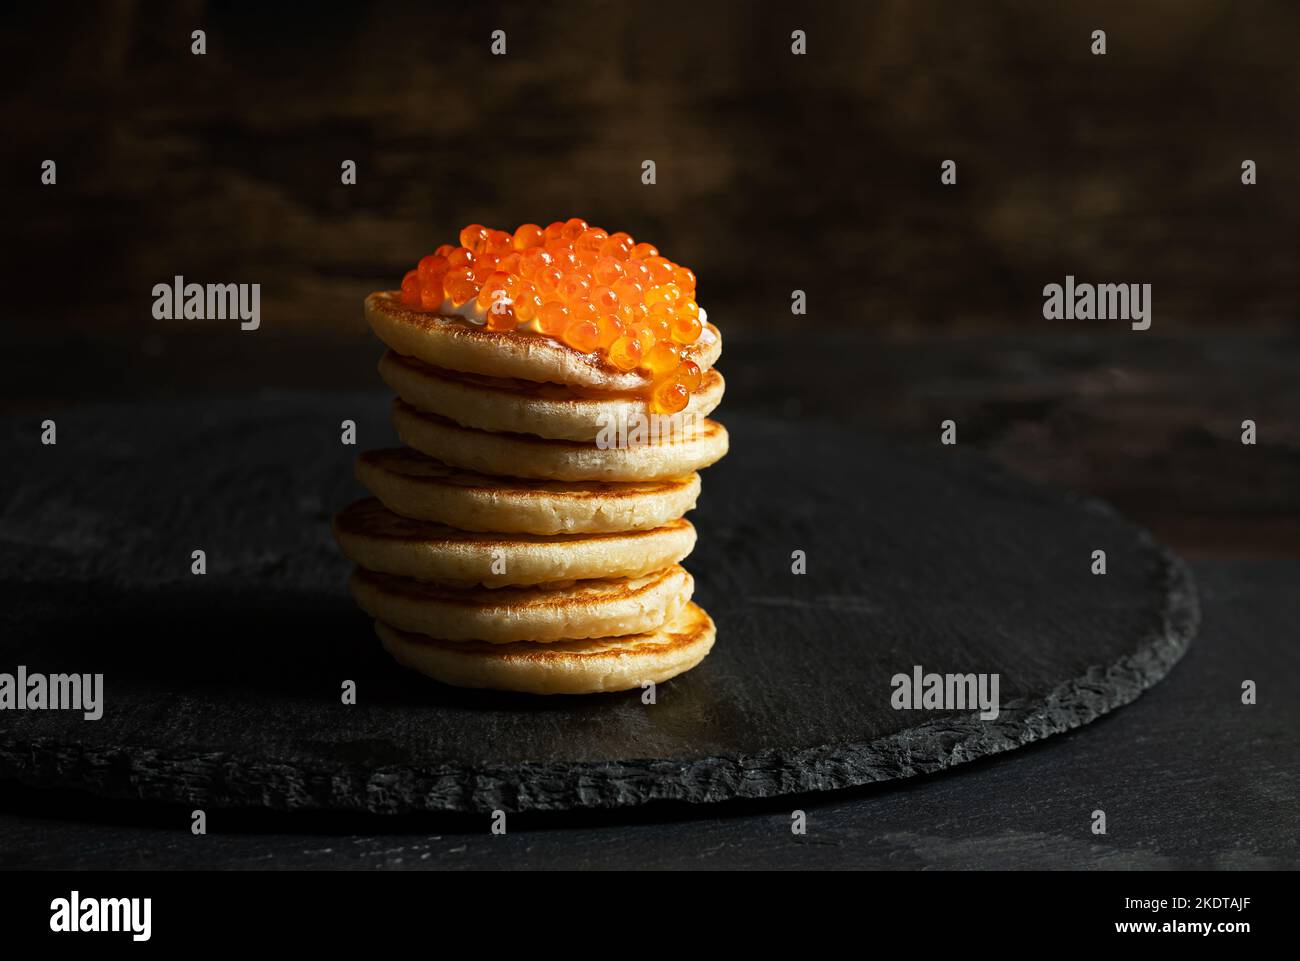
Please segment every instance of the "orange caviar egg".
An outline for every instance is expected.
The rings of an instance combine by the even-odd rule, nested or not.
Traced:
[[[656,285],[666,285],[672,282],[674,278],[674,265],[665,258],[658,256],[652,256],[644,259],[645,264],[649,271],[652,283]]]
[[[489,232],[487,228],[480,224],[469,224],[460,231],[459,240],[461,247],[465,248],[477,254],[486,243]]]
[[[642,302],[643,292],[641,285],[627,278],[622,278],[611,287],[621,303],[631,307]]]
[[[496,268],[514,277],[519,275],[519,268],[521,261],[521,255],[516,251],[512,251],[499,258]]]
[[[671,345],[675,343],[673,340],[671,332],[672,328],[671,323],[671,318],[667,318],[661,315],[646,318],[645,324],[653,333],[657,342],[663,342]]]
[[[596,259],[592,268],[593,275],[598,283],[611,286],[624,276],[624,271],[621,261],[613,256],[601,256]]]
[[[499,304],[495,304],[486,311],[486,325],[488,329],[499,331],[512,330],[519,324],[509,299],[503,299]]]
[[[675,313],[687,315],[698,319],[700,314],[699,308],[695,301],[691,299],[687,299],[680,302],[675,305]]]
[[[487,277],[480,290],[477,299],[477,303],[480,308],[486,310],[492,307],[498,296],[498,290],[501,295],[505,295],[510,275],[497,270]]]
[[[553,258],[553,264],[566,273],[573,272],[579,268],[579,262],[575,253],[571,247],[558,244],[546,248]]]
[[[418,272],[414,270],[406,273],[401,284],[401,302],[409,306],[421,306],[421,287]]]
[[[508,252],[512,249],[511,235],[507,231],[493,230],[489,230],[484,246],[484,250],[488,253],[495,254],[504,254]]]
[[[615,234],[606,239],[602,244],[599,252],[602,256],[621,261],[629,258],[632,247],[631,238],[624,234]]]
[[[532,280],[540,270],[554,263],[554,257],[545,249],[541,247],[532,247],[520,254],[519,265],[519,273],[526,279]]]
[[[684,385],[688,391],[692,392],[698,389],[702,382],[702,373],[700,367],[692,360],[683,360],[674,375],[675,379]]]
[[[649,268],[644,261],[634,258],[627,261],[624,265],[624,277],[639,284],[644,289],[651,286],[651,276]]]
[[[624,335],[624,325],[614,316],[606,314],[598,317],[597,324],[599,334],[598,347],[602,349],[608,349],[613,342]]]
[[[590,320],[571,320],[564,330],[563,339],[566,344],[582,353],[588,353],[596,349],[599,341],[599,332],[596,324]]]
[[[420,260],[417,269],[418,276],[422,284],[433,283],[435,277],[439,283],[449,267],[447,258],[436,254],[432,254],[424,257]]]
[[[521,252],[528,249],[540,247],[543,243],[543,229],[536,224],[526,223],[517,228],[512,238],[512,245],[515,250]]]
[[[654,256],[658,256],[659,252],[657,248],[650,244],[645,242],[635,244],[632,248],[630,256],[641,260]]]
[[[472,265],[476,259],[474,253],[466,247],[462,246],[454,249],[447,254],[447,260],[449,267],[456,268]]]
[[[675,307],[666,300],[657,299],[654,303],[647,303],[647,320],[652,324],[657,325],[661,323],[665,324],[672,319],[675,313]],[[650,297],[647,293],[647,302]]]
[[[555,265],[566,273],[572,273],[582,267],[572,247],[551,247],[550,251],[555,260]]]
[[[618,295],[610,286],[598,285],[590,289],[589,296],[590,301],[602,315],[611,314],[616,314],[620,305],[620,301]]]
[[[569,316],[569,310],[564,304],[558,301],[548,301],[541,306],[537,313],[537,320],[543,333],[551,336],[558,337],[562,334],[568,324]]]
[[[642,346],[639,340],[633,337],[625,335],[616,339],[608,346],[607,355],[612,365],[618,369],[625,372],[631,371],[640,365],[643,352]]]
[[[572,218],[565,222],[560,234],[561,239],[571,244],[575,241],[588,229],[588,223],[580,218]]]
[[[562,240],[562,235],[564,227],[564,222],[560,221],[555,221],[548,225],[543,232],[543,239],[544,245],[549,246]]]
[[[564,276],[558,267],[548,266],[538,271],[533,278],[533,282],[538,292],[545,299],[558,299],[558,287]]]
[[[669,285],[657,286],[652,287],[645,292],[644,301],[648,307],[652,308],[660,304],[666,304],[671,305],[680,295],[680,290],[670,283]]]
[[[442,244],[435,251],[435,255],[445,257],[449,256],[452,251],[454,250],[456,245],[448,244]]]
[[[451,300],[453,304],[458,306],[475,297],[478,292],[478,285],[474,282],[472,270],[468,267],[459,267],[449,270],[444,280],[443,288],[446,298]]]
[[[689,401],[689,390],[681,383],[674,379],[666,379],[656,383],[652,389],[651,402],[652,409],[661,413],[677,413],[684,409]]]
[[[570,318],[580,320],[587,321],[593,324],[597,324],[600,316],[598,311],[595,305],[586,300],[578,300],[569,304]]]
[[[441,308],[444,298],[444,291],[441,284],[435,285],[426,285],[421,288],[420,293],[419,306],[426,310],[437,310]]]
[[[673,345],[667,342],[660,340],[644,354],[642,364],[651,374],[657,377],[667,374],[675,370],[680,361],[680,355]]]
[[[513,309],[518,319],[523,322],[530,322],[535,318],[543,303],[542,299],[531,283],[522,282],[514,297]]]
[[[588,280],[582,275],[575,273],[569,273],[563,277],[557,287],[558,294],[565,302],[571,305],[587,298],[590,288]]]
[[[659,339],[654,329],[648,326],[642,326],[635,329],[635,336],[641,346],[643,355],[647,353],[655,346]]]
[[[700,335],[702,326],[698,318],[683,314],[677,314],[669,323],[669,329],[672,340],[679,344],[686,345],[695,343]]]
[[[608,237],[607,232],[599,228],[588,227],[574,242],[574,248],[579,254],[588,253],[598,256],[602,245]]]

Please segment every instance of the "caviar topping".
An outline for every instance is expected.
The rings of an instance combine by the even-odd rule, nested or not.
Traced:
[[[401,302],[407,306],[428,311],[442,310],[446,301],[456,309],[472,301],[484,314],[487,329],[510,332],[523,325],[583,353],[599,352],[609,365],[622,372],[640,370],[652,379],[648,394],[652,410],[668,414],[683,410],[703,379],[698,365],[686,358],[684,349],[698,340],[702,330],[694,272],[663,257],[654,245],[636,241],[624,232],[610,233],[577,217],[547,225],[524,224],[511,233],[472,223],[459,232],[459,245],[444,244],[422,259],[401,281]]]

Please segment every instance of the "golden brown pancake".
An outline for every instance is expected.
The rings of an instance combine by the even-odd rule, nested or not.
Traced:
[[[728,451],[728,434],[721,424],[704,418],[682,439],[661,443],[602,449],[596,445],[544,439],[524,434],[510,434],[468,429],[436,415],[421,413],[400,399],[394,401],[393,424],[401,440],[411,447],[448,464],[488,474],[566,481],[619,481],[658,480],[682,476],[713,464]]]
[[[401,398],[417,410],[439,415],[466,427],[492,431],[530,434],[551,439],[590,442],[597,439],[607,424],[632,423],[636,417],[647,418],[652,414],[643,394],[600,392],[562,385],[463,373],[434,367],[413,358],[401,356],[390,350],[380,359],[379,370],[381,377]],[[713,411],[722,399],[726,383],[716,369],[705,372],[700,388],[693,392],[684,413],[700,420]]]
[[[493,477],[452,467],[405,447],[363,452],[356,462],[356,478],[391,510],[403,516],[446,524],[466,531],[539,534],[594,533],[651,529],[664,526],[694,508],[700,491],[699,474],[660,481],[624,483],[598,482],[565,483],[549,481]]]
[[[525,587],[467,588],[433,583],[356,569],[348,583],[355,601],[372,617],[403,630],[452,641],[481,640],[490,643],[525,641],[545,642],[640,633],[658,628],[689,601],[693,591],[693,578],[681,566],[676,566],[642,577],[575,581],[552,585]]]
[[[715,625],[706,613],[691,602],[660,628],[638,635],[538,644],[523,642],[504,644],[443,641],[401,631],[377,620],[375,628],[385,647],[399,663],[446,684],[541,694],[579,694],[637,689],[647,682],[661,683],[697,665],[707,655],[715,639]]]
[[[441,368],[490,376],[574,385],[609,391],[634,391],[648,388],[652,380],[644,372],[621,372],[604,361],[597,352],[584,354],[547,336],[522,331],[496,332],[466,320],[413,309],[402,304],[397,290],[371,293],[365,300],[365,317],[377,336],[395,352]],[[717,328],[707,323],[698,341],[687,349],[685,356],[697,363],[702,371],[711,368],[721,353],[721,335]]]
[[[374,498],[357,501],[334,516],[333,533],[344,555],[364,569],[416,579],[487,586],[526,586],[570,580],[637,577],[675,565],[690,553],[696,538],[693,526],[683,518],[652,530],[597,534],[551,535],[475,533],[396,515]]]

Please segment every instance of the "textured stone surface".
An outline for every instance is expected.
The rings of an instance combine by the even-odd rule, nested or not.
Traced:
[[[92,724],[71,713],[17,712],[0,717],[0,775],[39,785],[198,805],[377,811],[516,811],[628,806],[655,800],[711,801],[838,788],[932,771],[1072,728],[1133,699],[1180,657],[1199,620],[1186,568],[1105,507],[1024,484],[952,449],[909,454],[842,430],[727,416],[734,453],[708,473],[696,522],[701,544],[689,561],[701,601],[719,623],[719,645],[701,668],[661,688],[658,705],[644,706],[637,695],[547,700],[444,689],[393,667],[342,588],[347,566],[335,553],[327,529],[329,511],[355,495],[350,450],[337,443],[340,419],[357,419],[362,447],[390,443],[384,396],[270,396],[159,408],[121,407],[59,416],[59,446],[40,448],[35,419],[6,422],[4,441],[14,483],[0,519],[0,670],[104,672],[108,691],[105,717]],[[889,679],[917,664],[932,672],[1000,672],[1003,713],[992,723],[970,715],[892,711]],[[190,551],[208,551],[208,575],[190,576]],[[1090,575],[1090,553],[1107,550],[1110,574]],[[338,702],[343,679],[358,682],[358,706]],[[794,548],[808,552],[808,575],[789,573]]]

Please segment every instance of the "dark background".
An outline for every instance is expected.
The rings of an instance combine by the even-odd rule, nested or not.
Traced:
[[[192,848],[182,815],[5,785],[0,850],[23,865],[460,866],[471,864],[745,866],[1252,868],[1295,864],[1294,620],[1300,548],[1300,282],[1296,269],[1300,7],[1285,2],[963,3],[698,3],[376,5],[347,8],[193,3],[9,7],[3,15],[6,315],[0,401],[34,445],[40,419],[77,406],[198,396],[271,397],[295,390],[379,391],[378,345],[362,324],[361,302],[470,220],[505,227],[577,215],[653,242],[698,273],[702,303],[724,331],[728,410],[799,422],[833,421],[903,443],[936,444],[941,419],[957,420],[960,440],[1026,476],[1102,495],[1192,560],[1205,612],[1203,632],[1173,675],[1134,705],[1079,732],[937,777],[804,799],[818,837],[790,846],[784,801],[753,806],[513,834],[504,848],[472,826],[254,821],[216,847]],[[262,329],[241,333],[236,322],[153,321],[151,288],[179,273],[189,281],[262,284]],[[1083,281],[1152,283],[1154,325],[1135,333],[1123,321],[1044,321],[1041,290],[1069,273]],[[1113,844],[1079,839],[1077,814],[1102,797],[1119,798],[1128,828]],[[1260,715],[1241,710],[1236,688],[1242,675],[1262,679]],[[1258,446],[1238,443],[1243,418],[1259,422]],[[490,32],[507,30],[509,54],[490,56]],[[793,288],[808,291],[808,316],[789,313]],[[792,29],[808,31],[809,54],[790,55]],[[940,186],[942,160],[958,161],[958,185]],[[1107,30],[1108,55],[1090,55],[1090,32]],[[58,186],[39,184],[45,158],[58,161]],[[358,162],[357,186],[339,183],[341,160]],[[193,29],[207,30],[207,56],[189,54]],[[1240,184],[1240,163],[1257,161],[1259,185]],[[658,162],[658,184],[640,184],[642,160]],[[1,487],[7,517],[31,508]]]
[[[266,389],[364,389],[378,385],[359,304],[369,290],[393,287],[415,260],[472,220],[503,227],[576,215],[653,242],[698,272],[702,302],[727,336],[728,401],[791,417],[842,419],[909,440],[932,441],[943,418],[959,421],[960,437],[1024,474],[1103,495],[1190,554],[1300,556],[1300,405],[1296,254],[1300,8],[1288,3],[1187,0],[1133,4],[896,2],[861,4],[622,3],[311,6],[113,3],[72,9],[41,5],[6,12],[9,307],[3,370],[6,409],[37,414],[100,399]],[[189,281],[262,284],[262,330],[244,334],[232,323],[153,321],[151,287],[180,273]],[[1041,289],[1070,273],[1081,281],[1153,283],[1154,326],[1138,334],[1119,321],[1045,322]],[[1238,444],[1241,420],[1259,422],[1258,447]],[[790,55],[791,29],[807,30],[809,54]],[[808,291],[809,315],[790,315],[793,288]],[[58,161],[58,186],[38,183],[44,158]],[[489,54],[490,32],[507,30],[508,55]],[[958,185],[940,185],[939,164],[958,161]],[[190,31],[207,30],[207,55],[190,55]],[[1258,162],[1258,186],[1239,183],[1244,158]],[[358,185],[340,184],[341,160],[357,161]],[[1094,28],[1107,30],[1107,56],[1089,53]],[[658,162],[658,184],[640,184],[642,160]]]

